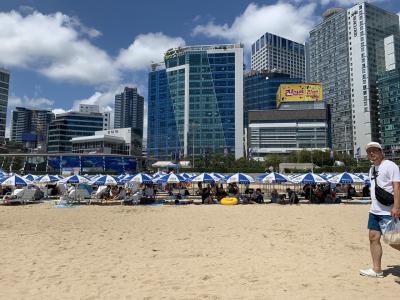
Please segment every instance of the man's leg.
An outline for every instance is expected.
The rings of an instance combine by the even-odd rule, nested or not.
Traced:
[[[379,231],[371,230],[369,232],[370,249],[373,263],[373,270],[377,273],[383,272],[382,271],[381,267],[382,251],[382,247],[380,241],[381,234]]]

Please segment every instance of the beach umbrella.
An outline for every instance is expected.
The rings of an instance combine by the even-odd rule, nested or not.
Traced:
[[[140,183],[149,184],[153,183],[153,178],[150,176],[144,173],[141,173],[134,175],[127,181],[134,183]]]
[[[12,175],[14,176],[6,177],[5,177],[1,179],[0,180],[2,186],[26,186],[30,184],[34,184],[32,182],[18,175]]]
[[[62,183],[78,184],[83,183],[88,183],[91,181],[85,177],[78,175],[73,175],[71,176],[70,176],[61,180]]]
[[[114,176],[107,175],[103,175],[103,176],[98,177],[91,181],[90,183],[96,185],[118,185],[122,183],[120,179],[118,177]]]
[[[219,173],[214,172],[210,173],[208,173],[215,177],[219,178],[221,180],[219,181],[224,181],[226,180],[225,176]]]
[[[31,174],[27,174],[29,175],[22,176],[23,178],[29,180],[29,181],[33,181],[37,179],[39,177]]]
[[[165,175],[167,175],[167,173],[163,171],[158,171],[158,172],[153,174],[152,177],[155,178]]]
[[[190,179],[190,181],[195,182],[212,183],[219,182],[220,180],[220,179],[213,175],[208,173],[203,173],[201,174],[196,176]]]
[[[326,183],[327,181],[320,176],[316,174],[312,173],[308,173],[295,177],[296,178],[292,178],[292,181],[296,183],[307,184],[311,184]]]
[[[50,183],[57,182],[61,180],[57,177],[52,175],[44,175],[46,176],[41,176],[37,178],[36,178],[35,182],[40,183],[46,183],[44,184]]]
[[[158,178],[154,178],[153,181],[153,182],[160,183],[174,183],[187,182],[187,178],[186,180],[183,176],[172,173],[165,175]]]
[[[354,174],[350,173],[344,172],[328,179],[329,182],[337,184],[339,183],[343,184],[360,183],[364,183],[364,180]]]
[[[247,184],[254,183],[255,181],[252,177],[246,174],[242,173],[237,173],[228,177],[226,180],[227,183],[232,183]]]
[[[264,183],[277,183],[290,182],[291,180],[286,176],[282,174],[274,172],[269,173],[271,174],[264,174],[260,176],[256,177],[257,181]]]
[[[364,181],[364,183],[368,184],[369,183],[370,183],[369,175],[364,173],[361,173],[356,175]]]

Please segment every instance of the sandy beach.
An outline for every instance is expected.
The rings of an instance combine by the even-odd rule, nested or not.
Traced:
[[[49,203],[35,205],[19,206],[0,206],[0,299],[374,299],[378,297],[386,299],[399,299],[400,289],[400,253],[384,245],[383,267],[386,275],[383,279],[366,278],[359,275],[357,270],[371,266],[366,226],[369,205],[301,205],[297,206],[259,205],[223,206],[219,205],[155,206],[83,206],[72,208],[55,208]]]

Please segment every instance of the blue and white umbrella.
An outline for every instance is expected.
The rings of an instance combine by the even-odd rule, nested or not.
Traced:
[[[185,173],[180,173],[182,174],[178,174],[181,175],[183,177],[187,179],[192,178],[197,175],[193,174]]]
[[[154,178],[155,178],[165,175],[167,175],[167,173],[163,171],[159,171],[151,176]]]
[[[215,177],[219,178],[221,180],[219,181],[224,181],[226,180],[225,176],[219,173],[213,172],[212,173],[208,173],[214,176]]]
[[[121,180],[117,177],[108,175],[105,175],[98,177],[91,181],[90,183],[96,185],[117,185],[122,184]]]
[[[2,186],[26,186],[30,184],[34,184],[32,182],[22,177],[17,175],[12,175],[14,176],[6,177],[5,177],[1,179],[0,180]]]
[[[33,181],[37,179],[39,177],[31,174],[29,174],[24,176],[23,177],[23,178],[29,180],[29,181]]]
[[[364,173],[359,173],[361,174],[355,174],[364,181],[364,183],[368,184],[369,183],[370,183],[369,175]]]
[[[140,173],[133,176],[132,177],[129,181],[129,182],[136,183],[141,183],[148,184],[153,183],[153,179],[152,177],[148,175],[143,173]]]
[[[60,182],[64,183],[77,184],[84,183],[88,183],[91,181],[85,177],[78,175],[74,175],[67,177],[60,181]]]
[[[237,173],[228,177],[226,180],[227,183],[232,183],[247,184],[254,183],[255,181],[252,177],[246,174],[242,173]]]
[[[186,179],[182,176],[172,173],[165,175],[158,178],[153,179],[154,182],[159,183],[174,183],[187,182],[187,179]]]
[[[307,184],[311,184],[326,183],[327,181],[320,176],[314,173],[308,173],[296,177],[291,179],[293,182],[298,183]]]
[[[203,173],[201,174],[196,176],[190,179],[190,181],[195,182],[212,183],[219,182],[220,180],[220,179],[213,175],[208,173]]]
[[[279,173],[271,172],[270,174],[266,174],[256,177],[257,181],[264,183],[277,183],[290,182],[290,179],[284,175]]]
[[[37,178],[36,178],[35,182],[40,183],[52,183],[60,181],[61,180],[57,177],[52,175],[43,175],[45,176],[41,176]]]
[[[337,184],[338,183],[345,184],[360,183],[364,183],[364,180],[354,174],[350,173],[344,172],[328,179],[329,182]]]

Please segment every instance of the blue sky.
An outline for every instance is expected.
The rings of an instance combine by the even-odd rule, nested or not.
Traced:
[[[309,30],[320,21],[321,12],[330,7],[348,7],[359,1],[347,0],[288,0],[274,1],[210,0],[194,1],[172,0],[167,1],[89,0],[30,0],[26,1],[10,0],[0,0],[0,64],[11,71],[9,110],[16,106],[24,106],[36,108],[48,108],[58,112],[74,109],[81,103],[95,103],[107,110],[113,110],[114,94],[121,91],[124,85],[137,86],[142,95],[147,96],[147,77],[150,62],[162,61],[162,54],[171,47],[186,45],[242,42],[245,46],[245,60],[249,62],[249,45],[265,32],[271,32],[301,42],[307,38]],[[375,4],[389,11],[396,13],[400,12],[400,1],[390,0],[374,0]]]

